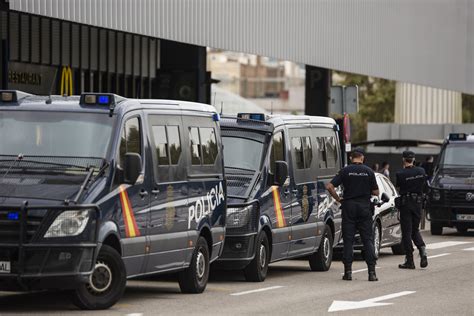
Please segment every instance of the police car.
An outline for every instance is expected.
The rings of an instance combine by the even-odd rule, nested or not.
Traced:
[[[308,257],[311,270],[324,271],[329,269],[332,261],[333,247],[339,241],[341,232],[341,213],[334,200],[327,194],[325,186],[342,166],[342,160],[336,123],[332,118],[303,116],[267,116],[263,114],[243,113],[235,117],[222,118],[221,127],[224,150],[224,162],[226,174],[228,194],[228,202],[226,236],[224,251],[217,263],[219,267],[236,270],[243,269],[247,281],[263,281],[266,277],[269,263],[290,258]]]
[[[102,309],[110,307],[119,300],[124,291],[127,279],[150,274],[178,271],[181,291],[187,293],[198,293],[204,291],[208,279],[210,262],[215,261],[222,252],[225,229],[226,195],[219,123],[219,116],[211,106],[189,102],[154,100],[128,100],[112,94],[87,93],[71,97],[39,97],[15,91],[0,91],[0,291],[48,289],[72,289],[74,303],[82,309]]]
[[[460,232],[464,233],[469,229],[474,227],[474,135],[468,135],[464,133],[454,133],[449,135],[443,145],[434,168],[433,178],[429,184],[429,189],[427,200],[427,211],[430,221],[431,234],[436,235],[441,235],[444,227],[454,227]]]
[[[375,257],[379,257],[381,248],[391,247],[392,253],[396,255],[401,255],[405,253],[401,238],[401,228],[398,214],[398,210],[395,205],[395,200],[399,195],[393,184],[387,177],[380,173],[375,173],[376,180],[379,190],[379,197],[376,198],[373,204],[374,209],[373,222],[373,234]],[[362,251],[362,255],[364,255],[364,250],[362,242],[358,233],[355,240],[354,249]],[[343,242],[342,239],[335,249],[338,254],[343,251]]]

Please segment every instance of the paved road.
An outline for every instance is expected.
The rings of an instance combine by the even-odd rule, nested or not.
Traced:
[[[427,232],[422,233],[429,248],[429,256],[436,256],[429,260],[429,268],[409,271],[398,270],[397,265],[403,260],[403,256],[393,256],[389,249],[383,250],[378,265],[379,282],[368,282],[366,270],[354,273],[352,282],[341,281],[343,266],[340,261],[335,261],[329,272],[310,272],[307,261],[301,260],[285,261],[271,265],[267,280],[263,283],[246,283],[240,273],[214,273],[205,293],[198,295],[186,295],[180,294],[178,285],[172,276],[129,282],[126,293],[122,300],[110,310],[87,314],[114,315],[142,314],[147,315],[208,315],[212,314],[231,315],[245,315],[266,314],[272,315],[329,314],[361,315],[381,313],[392,315],[474,315],[474,231],[461,235],[450,229],[442,236],[432,236]],[[68,302],[67,294],[56,292],[25,294],[13,294],[0,292],[0,314],[77,314],[82,313]],[[336,309],[350,306],[355,307],[373,306],[353,310],[328,312],[331,305]],[[364,269],[366,264],[360,259],[354,263],[353,270]],[[333,304],[334,300],[354,302],[337,302]]]

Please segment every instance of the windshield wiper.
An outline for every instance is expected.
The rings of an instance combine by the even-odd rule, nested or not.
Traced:
[[[5,178],[17,162],[19,162],[23,159],[23,155],[22,154],[18,154],[18,155],[15,159],[10,166],[3,175],[1,179],[4,180]]]

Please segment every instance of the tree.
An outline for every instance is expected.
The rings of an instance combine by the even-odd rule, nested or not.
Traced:
[[[359,142],[367,139],[367,122],[394,122],[395,94],[395,82],[389,80],[348,73],[336,73],[342,80],[336,84],[347,85],[357,85],[359,88],[359,113],[351,115],[352,137],[352,142]]]

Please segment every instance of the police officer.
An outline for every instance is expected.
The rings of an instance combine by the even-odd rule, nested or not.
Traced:
[[[423,168],[414,166],[415,154],[411,151],[404,151],[402,155],[403,165],[403,170],[396,172],[396,187],[398,188],[400,195],[396,202],[400,212],[400,221],[402,233],[402,240],[406,253],[405,263],[398,265],[402,269],[415,269],[413,257],[413,250],[412,239],[419,250],[421,260],[419,265],[423,268],[427,267],[428,263],[425,244],[419,231],[419,227],[422,211],[423,198],[422,194],[427,175]]]
[[[356,231],[359,231],[364,247],[366,253],[365,258],[369,272],[368,281],[378,281],[375,271],[376,260],[375,256],[373,240],[373,225],[372,212],[370,208],[370,201],[371,195],[379,196],[379,192],[374,172],[368,167],[363,164],[365,154],[363,149],[359,147],[353,150],[350,157],[352,164],[347,166],[338,172],[338,173],[326,187],[329,192],[334,199],[342,204],[342,230],[344,246],[343,254],[344,272],[343,280],[352,280],[353,247]],[[344,188],[343,198],[340,198],[334,189],[342,184]]]

